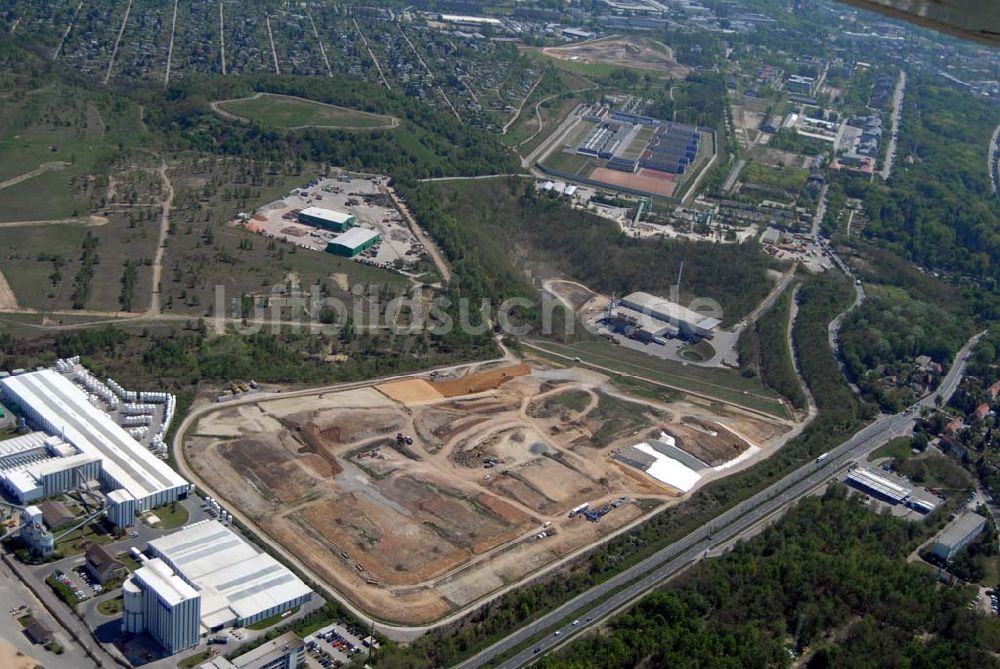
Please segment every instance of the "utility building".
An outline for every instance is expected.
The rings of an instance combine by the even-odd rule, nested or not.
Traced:
[[[201,595],[201,624],[211,632],[230,626],[246,626],[304,604],[312,598],[312,591],[287,568],[265,553],[260,553],[229,528],[214,520],[206,520],[188,526],[177,532],[149,542],[148,552],[172,569]]]
[[[320,227],[337,232],[344,232],[357,224],[355,215],[318,207],[309,207],[299,212],[297,220],[301,223]]]
[[[652,319],[660,323],[664,332],[669,332],[672,328],[678,330],[680,334],[704,337],[710,335],[715,328],[722,322],[718,319],[706,316],[669,300],[643,292],[635,292],[621,299],[620,306],[635,313],[648,317],[645,321]],[[653,336],[660,336],[662,332],[653,332]]]
[[[972,542],[984,529],[986,525],[986,518],[975,513],[967,512],[949,527],[942,532],[934,541],[931,552],[940,559],[950,561],[960,551]]]
[[[200,635],[200,615],[201,595],[159,558],[146,562],[129,577],[123,585],[124,610],[123,615],[123,632],[133,634],[148,632],[171,655],[199,644]]]
[[[13,463],[13,468],[0,472],[0,485],[21,504],[60,493],[91,481],[98,481],[106,493],[123,490],[116,499],[130,496],[135,502],[125,513],[111,515],[111,521],[134,518],[135,512],[147,510],[186,497],[191,485],[175,471],[132,437],[106,413],[93,405],[85,392],[66,377],[49,368],[0,379],[0,396],[32,425],[48,434],[41,449],[37,445],[37,438],[25,438],[19,445],[20,453],[8,452],[7,461]]]
[[[379,233],[371,229],[356,227],[336,237],[327,244],[327,252],[344,257],[353,257],[370,248],[381,241],[381,237]]]

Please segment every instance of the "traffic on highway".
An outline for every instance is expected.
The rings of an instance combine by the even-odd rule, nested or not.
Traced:
[[[892,439],[911,433],[920,407],[932,407],[938,402],[947,402],[963,377],[969,351],[986,332],[973,336],[958,353],[953,365],[936,390],[899,414],[880,416],[839,446],[802,466],[755,495],[720,515],[711,523],[698,529],[643,561],[576,597],[457,666],[461,669],[472,669],[480,667],[544,634],[541,638],[496,666],[510,669],[525,666],[541,655],[564,643],[570,638],[632,603],[662,582],[707,556],[711,549],[723,546],[814,490],[842,470]]]

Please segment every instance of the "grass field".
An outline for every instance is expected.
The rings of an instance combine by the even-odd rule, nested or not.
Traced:
[[[81,251],[84,238],[90,232],[100,241],[97,250],[99,262],[94,265],[89,295],[84,307],[95,310],[116,311],[120,309],[121,283],[126,259],[138,261],[132,312],[140,311],[147,305],[152,279],[151,263],[155,254],[159,220],[151,219],[131,221],[123,214],[114,214],[105,225],[90,227],[80,224],[63,224],[29,227],[4,228],[0,237],[0,260],[3,264],[5,276],[20,306],[41,309],[70,309],[73,304],[74,282],[82,266]]]
[[[582,363],[615,370],[621,372],[659,381],[681,389],[702,394],[769,413],[783,418],[788,415],[778,397],[771,391],[761,389],[753,380],[744,378],[734,371],[685,365],[667,360],[658,359],[633,350],[612,345],[604,341],[583,341],[568,345],[546,340],[531,340],[531,344],[558,356],[580,359]]]
[[[537,49],[530,49],[525,51],[526,55],[545,64],[549,64],[572,73],[588,77],[608,77],[618,71],[631,69],[636,72],[646,73],[648,71],[616,65],[592,63],[566,60],[550,56]]]
[[[392,117],[359,111],[300,98],[264,93],[247,98],[225,101],[217,103],[220,109],[233,115],[268,126],[290,129],[309,127],[343,128],[356,129],[391,127],[396,123]]]
[[[203,314],[214,304],[216,285],[224,288],[227,297],[235,298],[245,294],[268,292],[272,286],[296,277],[304,288],[322,282],[334,274],[347,274],[348,284],[381,285],[397,289],[406,283],[399,275],[325,253],[297,248],[290,244],[250,233],[226,224],[237,212],[248,211],[273,201],[293,188],[308,182],[316,172],[251,174],[238,160],[191,160],[191,156],[175,156],[170,173],[175,189],[175,198],[164,262],[162,306],[168,312]],[[338,294],[330,282],[326,282],[334,297]]]
[[[546,158],[543,164],[547,167],[567,173],[586,177],[594,163],[593,159],[587,156],[559,151],[555,151]]]
[[[29,174],[47,164],[56,163],[58,167],[0,188],[0,221],[49,220],[90,213],[102,196],[101,178],[116,157],[137,147],[146,137],[138,107],[126,104],[116,105],[109,98],[67,87],[53,86],[20,96],[0,99],[0,183]]]

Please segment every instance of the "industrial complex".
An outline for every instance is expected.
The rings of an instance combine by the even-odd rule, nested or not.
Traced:
[[[178,500],[190,493],[191,485],[96,405],[101,399],[87,393],[67,376],[52,368],[0,378],[0,395],[5,405],[18,411],[24,422],[40,431],[5,442],[0,461],[0,485],[20,506],[63,492],[73,487],[100,488],[106,495],[109,520],[118,527],[131,526],[137,513]],[[151,415],[154,406],[129,403],[119,408],[124,421],[129,415]],[[109,391],[101,393],[118,409],[119,400]],[[68,367],[69,374],[82,372],[83,379],[87,374],[76,365]],[[150,413],[135,414],[136,409]]]
[[[279,239],[311,251],[322,252],[404,272],[407,266],[416,262],[426,251],[406,222],[402,209],[405,205],[394,200],[387,186],[387,177],[372,175],[341,174],[333,178],[318,178],[290,191],[282,198],[258,207],[251,213],[238,212],[229,223],[252,232]]]
[[[149,543],[146,552],[150,557],[140,556],[142,564],[125,583],[123,631],[130,634],[148,631],[166,648],[174,652],[196,645],[202,637],[227,627],[250,625],[302,605],[312,598],[312,590],[270,555],[260,553],[223,523],[215,520],[205,520]]]
[[[603,102],[584,110],[573,130],[568,133],[566,140],[541,161],[541,168],[556,176],[635,195],[650,197],[673,197],[687,174],[700,171],[715,151],[713,131],[692,125],[659,119],[644,113],[650,102],[630,96],[607,96]]]

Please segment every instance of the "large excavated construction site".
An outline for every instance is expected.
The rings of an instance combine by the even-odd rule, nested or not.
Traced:
[[[734,408],[686,399],[668,404],[626,396],[599,373],[531,358],[518,366],[486,366],[453,378],[413,378],[349,390],[225,405],[203,416],[186,434],[183,456],[196,475],[226,503],[299,558],[309,569],[375,617],[400,624],[431,623],[608,536],[684,494],[643,468],[654,458],[686,461],[701,483],[721,475],[778,438],[789,426]],[[637,444],[657,446],[652,456],[636,454]],[[662,441],[667,438],[680,453],[667,450]]]

